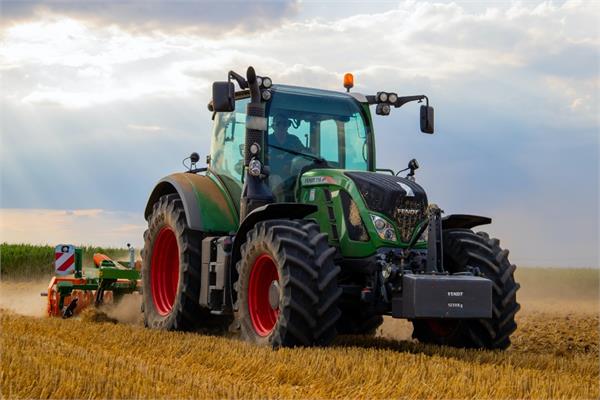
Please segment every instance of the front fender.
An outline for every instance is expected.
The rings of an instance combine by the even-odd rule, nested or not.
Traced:
[[[204,232],[231,233],[237,230],[239,217],[226,190],[216,182],[214,178],[204,175],[198,175],[190,173],[174,173],[160,180],[151,193],[145,209],[144,215],[147,220],[153,210],[153,206],[162,195],[177,193],[182,200],[189,228]]]
[[[279,219],[300,219],[319,210],[316,205],[300,203],[271,203],[257,208],[247,215],[240,225],[233,242],[233,262],[237,262],[240,254],[239,250],[242,244],[246,239],[247,233],[259,222],[264,220]]]
[[[493,220],[491,218],[482,216],[475,215],[457,214],[453,214],[442,218],[442,229],[469,229],[477,226],[490,224]]]

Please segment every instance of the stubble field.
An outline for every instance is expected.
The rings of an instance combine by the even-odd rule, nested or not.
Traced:
[[[386,320],[376,337],[340,337],[333,347],[323,348],[270,350],[249,345],[233,337],[219,337],[188,333],[149,331],[141,325],[139,317],[139,299],[133,296],[119,309],[106,311],[121,323],[101,322],[100,314],[89,312],[81,318],[67,320],[42,318],[44,300],[38,296],[46,281],[17,282],[5,279],[0,283],[1,363],[1,389],[3,398],[371,398],[599,398],[598,270],[520,269],[517,274],[522,286],[518,299],[523,308],[517,316],[518,328],[513,337],[513,346],[505,352],[463,350],[423,345],[410,340],[411,325],[399,320]]]

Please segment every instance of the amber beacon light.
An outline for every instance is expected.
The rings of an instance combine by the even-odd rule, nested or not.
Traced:
[[[354,78],[352,74],[350,73],[346,73],[344,76],[344,81],[343,79],[344,86],[347,90],[348,93],[350,90],[354,85]]]

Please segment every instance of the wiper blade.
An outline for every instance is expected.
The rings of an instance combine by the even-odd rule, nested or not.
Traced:
[[[320,163],[328,164],[327,163],[327,162],[324,158],[311,154],[309,154],[290,149],[271,144],[268,144],[268,146],[282,151],[288,152],[288,153],[312,159]]]

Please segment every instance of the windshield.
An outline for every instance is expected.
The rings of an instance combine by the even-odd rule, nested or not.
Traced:
[[[316,167],[324,167],[354,170],[369,170],[369,138],[371,134],[360,104],[345,94],[301,88],[294,88],[277,85],[274,89],[272,98],[267,104],[268,125],[267,148],[266,156],[270,167],[269,185],[273,191],[277,201],[294,201],[294,188],[297,176],[304,170]],[[248,97],[236,100],[235,112],[220,112],[215,114],[212,141],[210,170],[222,180],[234,199],[240,199],[243,174],[243,149],[245,138],[246,106],[249,101]]]
[[[326,167],[353,170],[368,170],[369,165],[367,140],[369,131],[360,105],[350,97],[334,93],[323,96],[322,92],[302,89],[302,91],[278,87],[267,106],[268,124],[268,162],[271,170],[269,182],[277,201],[294,201],[293,189],[298,174],[311,167]]]

